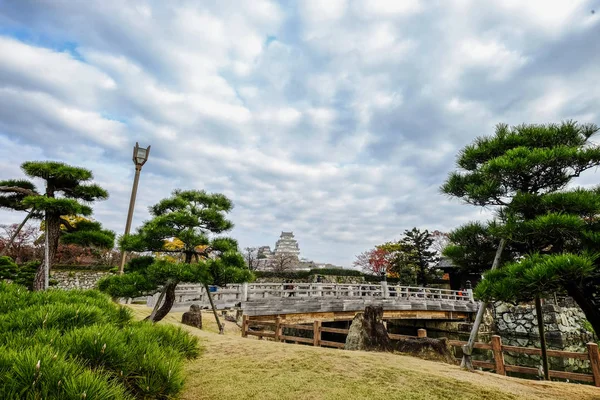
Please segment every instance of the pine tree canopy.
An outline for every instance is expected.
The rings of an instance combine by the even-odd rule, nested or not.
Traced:
[[[128,251],[144,252],[149,251],[158,253],[160,258],[153,261],[146,258],[139,261],[132,261],[125,270],[125,274],[104,279],[99,284],[99,288],[114,297],[134,297],[155,292],[160,290],[166,299],[159,309],[149,317],[156,322],[163,318],[170,310],[175,300],[175,287],[180,282],[224,285],[228,283],[238,283],[252,281],[255,276],[247,269],[243,256],[239,253],[237,241],[231,238],[215,236],[231,229],[233,225],[226,217],[233,206],[230,200],[222,194],[211,194],[201,190],[175,190],[169,198],[164,199],[149,209],[153,218],[145,222],[133,235],[125,235],[120,242],[121,248]],[[162,255],[179,253],[184,256],[184,262],[177,262]]]
[[[504,265],[500,269],[487,272],[475,291],[476,295],[485,300],[524,301],[555,292],[566,291],[577,302],[596,331],[600,333],[600,266],[595,255],[600,249],[600,188],[573,188],[568,185],[584,171],[600,165],[600,147],[588,140],[600,129],[592,124],[582,125],[569,121],[561,124],[508,126],[498,125],[494,136],[479,138],[460,153],[457,163],[459,170],[451,174],[441,190],[446,194],[460,198],[468,203],[483,206],[495,206],[496,219],[487,225],[473,224],[462,227],[449,235],[453,244],[444,252],[463,268],[481,262],[481,269],[489,267],[494,246],[502,238],[508,242],[502,258]]]
[[[446,194],[461,198],[468,203],[481,206],[490,205],[507,205],[518,192],[536,194],[556,191],[564,188],[572,178],[579,176],[582,172],[600,164],[600,148],[590,145],[588,140],[599,128],[593,124],[582,125],[569,121],[560,124],[538,125],[523,125],[512,127],[502,124],[498,125],[494,136],[477,138],[473,144],[465,147],[459,155],[457,164],[461,171],[451,173],[441,190]]]
[[[35,185],[31,182],[27,180],[4,180],[0,182],[0,208],[5,208],[18,211],[25,211],[29,207],[22,203],[23,199],[30,195],[38,195]]]
[[[565,286],[572,284],[581,285],[584,281],[595,273],[597,267],[594,263],[598,257],[593,255],[581,255],[565,253],[556,255],[543,255],[535,254],[520,261],[510,263],[497,270],[487,272],[483,281],[476,287],[474,292],[477,297],[486,300],[499,300],[509,302],[529,301],[537,295],[550,295],[558,291],[563,291]]]

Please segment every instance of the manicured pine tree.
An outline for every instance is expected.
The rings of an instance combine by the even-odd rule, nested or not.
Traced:
[[[12,196],[13,201],[19,196],[26,195],[17,202],[13,203],[23,208],[12,207],[15,209],[29,209],[43,214],[47,234],[46,247],[47,256],[38,270],[33,286],[34,290],[44,289],[46,285],[46,279],[56,252],[61,234],[61,225],[68,227],[71,232],[77,230],[69,222],[66,216],[73,215],[90,216],[93,209],[85,203],[108,199],[108,192],[96,184],[89,183],[93,178],[92,172],[84,168],[76,167],[59,162],[46,161],[42,162],[31,161],[21,164],[22,170],[31,178],[38,178],[45,181],[45,190],[42,195],[37,192],[32,182],[23,181],[13,186],[5,185],[0,188],[6,200]],[[100,245],[109,244],[110,238],[106,238],[102,232],[95,232],[96,240],[101,236]],[[92,234],[88,233],[86,244],[91,245]],[[88,232],[92,229],[88,225]]]
[[[114,297],[133,297],[161,290],[161,294],[152,313],[147,319],[156,322],[165,317],[171,309],[175,300],[175,288],[179,282],[198,282],[203,283],[212,306],[214,315],[221,332],[222,328],[214,306],[208,285],[212,284],[223,285],[228,283],[249,281],[254,277],[246,266],[243,256],[239,253],[236,241],[230,238],[214,236],[232,229],[233,225],[226,217],[233,207],[231,201],[223,194],[212,194],[199,190],[175,190],[171,197],[164,199],[149,209],[153,218],[142,225],[135,234],[124,236],[121,241],[122,249],[128,251],[146,252],[150,251],[162,254],[183,254],[184,263],[172,262],[165,260],[150,261],[143,267],[127,268],[124,275],[110,277],[99,284],[99,288]],[[178,246],[170,245],[176,241]]]
[[[483,300],[500,299],[515,301],[536,299],[536,308],[540,310],[540,296],[562,287],[577,301],[594,327],[600,329],[597,307],[590,306],[598,303],[584,291],[587,284],[596,287],[589,269],[591,258],[584,262],[579,255],[561,255],[563,251],[581,252],[585,246],[597,247],[600,242],[600,234],[596,233],[596,201],[589,202],[595,191],[567,191],[566,186],[583,172],[600,164],[600,148],[589,141],[599,128],[593,124],[584,125],[569,121],[561,124],[508,126],[502,124],[497,126],[495,136],[481,137],[460,152],[457,162],[460,171],[452,172],[441,190],[446,194],[460,198],[468,204],[495,208],[497,220],[480,230],[472,229],[470,233],[486,236],[485,243],[500,241],[494,264],[499,264],[501,250],[506,241],[511,250],[504,260],[526,258],[512,263],[513,267],[490,272],[475,291]],[[503,279],[507,273],[517,269],[523,272],[521,278],[529,290],[520,290],[518,294],[507,290],[504,296],[500,295],[499,287],[505,288],[518,282]],[[445,251],[448,256],[478,253],[470,246],[477,241],[468,241],[468,229],[462,227],[464,241]],[[563,286],[564,280],[573,278],[574,274],[583,274],[586,283],[579,281],[574,285]],[[535,253],[557,254],[553,263],[543,261]],[[470,366],[470,349],[463,358],[463,365]],[[538,310],[540,334],[543,341],[543,321]],[[492,253],[485,247],[481,259],[488,259]],[[460,263],[466,261],[467,257],[454,257],[454,261]],[[473,329],[476,336],[477,322]]]

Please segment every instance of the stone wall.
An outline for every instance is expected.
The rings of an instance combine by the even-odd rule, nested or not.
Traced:
[[[50,272],[50,280],[57,282],[53,287],[61,289],[91,289],[96,288],[97,282],[102,278],[108,275],[112,275],[112,273],[104,271],[78,271],[56,270]]]
[[[593,339],[593,334],[588,331],[584,328],[585,314],[577,307],[562,307],[552,304],[544,304],[542,309],[547,340],[566,345],[570,343],[584,343]],[[514,336],[517,340],[521,339],[518,345],[523,346],[529,345],[527,338],[539,341],[539,336],[536,310],[533,304],[516,306],[500,302],[494,304],[494,320],[495,330],[501,337]]]

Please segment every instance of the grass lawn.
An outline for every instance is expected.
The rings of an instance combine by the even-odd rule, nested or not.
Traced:
[[[225,336],[218,335],[214,318],[211,313],[203,313],[204,330],[184,327],[199,337],[203,347],[203,353],[198,359],[188,362],[186,384],[181,399],[294,399],[340,399],[344,400],[363,399],[455,399],[459,400],[476,399],[488,400],[497,399],[562,399],[575,400],[600,399],[600,389],[585,385],[527,380],[500,376],[492,373],[463,371],[459,367],[396,354],[360,352],[279,343],[251,338],[241,338],[240,330],[234,323],[226,322]],[[181,312],[169,314],[162,323],[180,324]],[[150,309],[145,306],[131,305],[138,317],[148,316]]]

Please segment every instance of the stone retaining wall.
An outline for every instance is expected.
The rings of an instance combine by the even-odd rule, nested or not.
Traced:
[[[91,289],[96,288],[98,280],[108,275],[112,275],[112,273],[105,271],[78,271],[56,270],[50,272],[50,280],[58,282],[53,287],[61,289]]]
[[[591,332],[587,331],[584,327],[585,316],[581,309],[574,307],[562,307],[551,304],[544,304],[542,309],[547,339],[555,342],[574,343],[583,343],[592,340],[593,336]],[[494,303],[494,322],[496,332],[502,336],[514,336],[518,338],[522,338],[520,346],[527,346],[526,338],[539,339],[537,316],[534,304],[516,306],[505,303]]]

